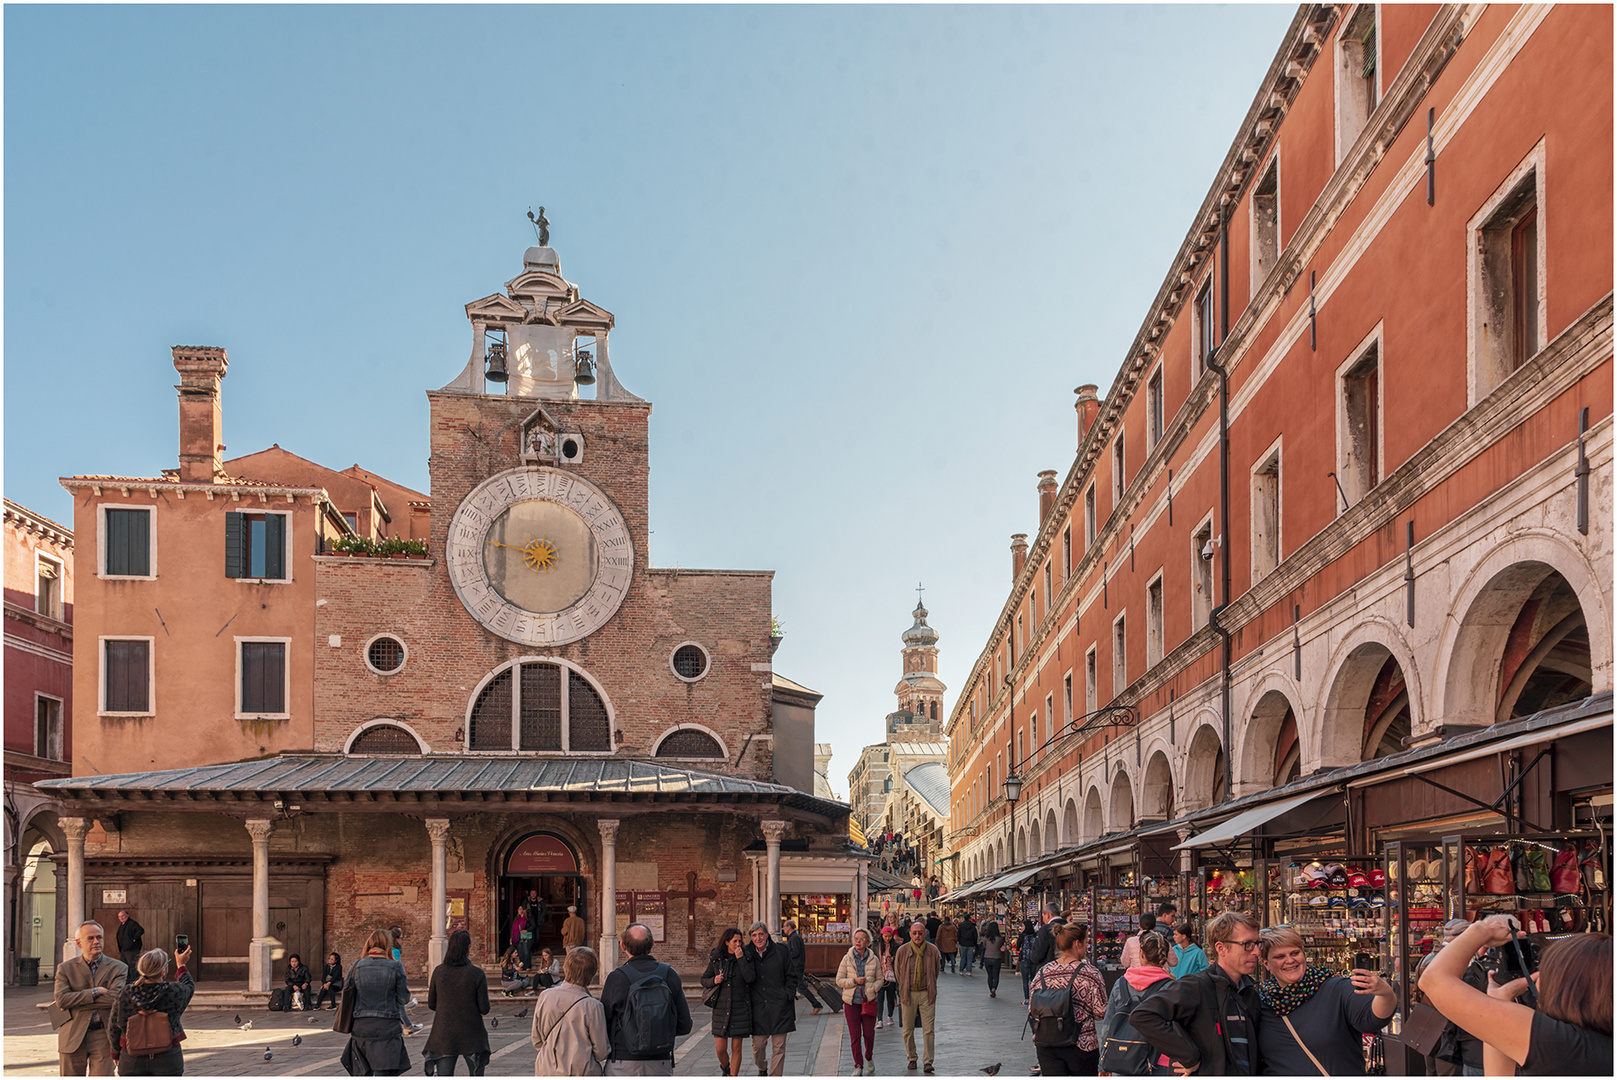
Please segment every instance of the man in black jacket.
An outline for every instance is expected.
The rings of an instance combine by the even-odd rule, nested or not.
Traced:
[[[936,911],[930,911],[925,922],[929,942],[936,944],[938,928],[941,926],[941,921]]]
[[[605,1067],[605,1075],[672,1075],[673,1053],[660,1058],[647,1058],[628,1051],[624,1021],[631,986],[661,969],[662,977],[671,993],[676,1019],[676,1036],[688,1035],[694,1026],[679,974],[650,955],[654,941],[651,930],[643,924],[633,923],[624,929],[620,941],[629,958],[605,978],[599,998],[605,1012],[611,1055]]]
[[[782,936],[788,950],[795,976],[798,994],[807,997],[813,1006],[813,1015],[819,1014],[825,1007],[823,1002],[815,995],[809,982],[805,979],[806,963],[806,949],[795,920],[785,919],[782,923]]]
[[[1135,1006],[1129,1021],[1144,1040],[1152,1046],[1152,1066],[1169,1066],[1181,1075],[1255,1075],[1261,1072],[1255,1035],[1259,1004],[1257,988],[1252,976],[1257,967],[1260,924],[1255,915],[1227,910],[1210,921],[1205,929],[1212,964],[1208,969],[1169,982]]]
[[[119,924],[116,933],[116,942],[120,958],[131,971],[135,971],[137,963],[143,951],[143,926],[133,919],[127,910],[120,910],[117,916]]]
[[[1045,964],[1055,959],[1058,951],[1054,939],[1054,934],[1057,927],[1066,924],[1058,904],[1048,902],[1040,913],[1043,924],[1038,932],[1032,951],[1030,972],[1034,974]]]
[[[744,954],[754,967],[755,977],[750,987],[754,1061],[760,1075],[784,1075],[784,1053],[788,1034],[795,1030],[796,971],[786,945],[772,942],[766,924],[758,922],[749,929],[750,943],[744,949]]]
[[[964,975],[971,975],[971,965],[979,940],[978,926],[972,916],[968,911],[958,929],[958,944],[960,959],[959,972]]]

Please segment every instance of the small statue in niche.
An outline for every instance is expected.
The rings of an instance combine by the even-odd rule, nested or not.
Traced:
[[[555,454],[555,438],[553,434],[540,428],[536,427],[528,432],[526,452],[528,456],[540,458],[553,458]]]

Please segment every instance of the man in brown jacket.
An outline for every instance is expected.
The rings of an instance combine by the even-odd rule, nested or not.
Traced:
[[[126,983],[127,967],[120,961],[103,954],[104,930],[98,922],[88,921],[79,926],[75,939],[81,955],[57,965],[54,978],[54,1005],[69,1012],[70,1018],[58,1028],[59,1075],[90,1075],[105,1076],[113,1074],[112,1050],[108,1028],[110,1013]]]
[[[587,938],[587,927],[584,919],[578,915],[576,905],[571,905],[567,907],[568,914],[562,926],[562,936],[564,949],[569,950],[585,945]]]
[[[915,1070],[917,1062],[914,1028],[918,1016],[924,1029],[924,1072],[933,1074],[935,1015],[938,977],[943,959],[937,947],[928,942],[925,924],[918,921],[910,926],[910,942],[897,948],[895,958],[895,977],[902,1014],[904,1041],[910,1070]]]

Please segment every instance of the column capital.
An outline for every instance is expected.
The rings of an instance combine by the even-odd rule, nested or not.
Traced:
[[[778,845],[790,828],[790,823],[784,820],[776,819],[765,819],[760,822],[760,827],[768,844]]]
[[[275,821],[267,819],[249,819],[244,822],[246,828],[255,844],[267,844],[275,828]]]
[[[608,842],[615,842],[620,823],[620,819],[599,819],[597,824],[602,840]]]
[[[430,839],[436,844],[442,844],[447,838],[451,825],[451,820],[446,818],[427,818],[424,823]]]
[[[68,842],[76,841],[83,842],[90,828],[90,819],[79,817],[64,817],[58,819],[58,824],[62,829]]]

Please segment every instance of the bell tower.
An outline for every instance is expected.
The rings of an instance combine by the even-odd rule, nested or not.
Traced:
[[[934,741],[941,738],[944,716],[942,700],[946,687],[937,676],[938,634],[927,622],[928,611],[919,600],[912,614],[914,624],[902,634],[903,674],[894,691],[898,701],[898,711],[888,716],[890,739],[900,737],[924,741]]]

